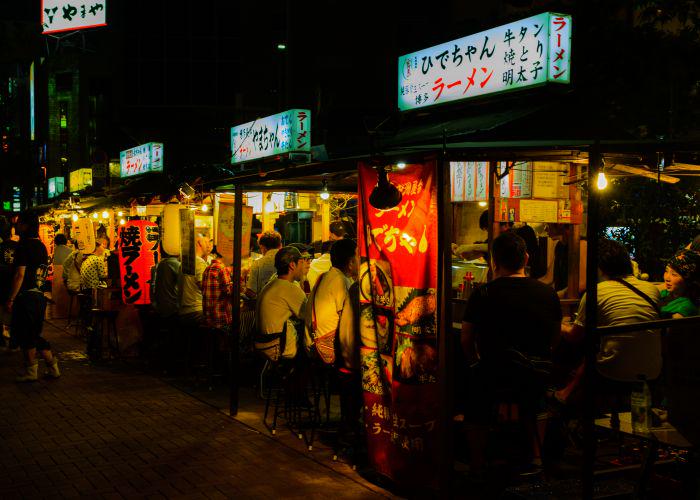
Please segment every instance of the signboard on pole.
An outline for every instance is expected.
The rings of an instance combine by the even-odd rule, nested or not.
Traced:
[[[311,148],[311,124],[310,111],[305,109],[293,109],[278,114],[259,119],[231,128],[231,146],[232,150],[231,163],[233,164],[280,154],[295,152],[309,152]]]
[[[234,204],[230,203],[220,203],[218,211],[217,238],[216,243],[218,252],[222,255],[226,265],[233,265],[233,259],[234,221]],[[242,253],[241,258],[247,258],[250,253],[250,241],[253,211],[253,207],[247,206],[242,206],[242,238],[241,245]]]
[[[154,222],[143,220],[129,220],[119,230],[119,243],[118,247],[120,270],[121,274],[122,298],[124,304],[151,304],[150,286],[152,270],[159,260],[159,248],[160,231],[158,225]]]
[[[570,65],[572,16],[547,12],[529,18],[401,56],[398,61],[398,108],[403,111],[472,98],[496,93],[532,87],[549,83],[570,83]]]
[[[163,143],[152,143],[145,144],[126,150],[120,152],[120,167],[121,177],[128,177],[155,171],[163,171]]]
[[[195,247],[195,230],[194,211],[187,208],[182,208],[179,210],[180,216],[180,246],[181,266],[183,274],[195,275],[196,258]]]
[[[106,0],[42,0],[42,26],[43,34],[49,34],[66,31],[70,31],[84,29],[101,26],[106,26]]]
[[[375,470],[408,487],[415,486],[427,487],[437,476],[438,388],[437,379],[438,361],[437,338],[437,209],[436,163],[409,164],[400,172],[390,173],[390,179],[403,195],[398,206],[381,211],[369,205],[369,197],[377,182],[377,172],[369,165],[361,164],[359,170],[358,241],[361,259],[359,278],[360,302],[361,368],[369,458]]]

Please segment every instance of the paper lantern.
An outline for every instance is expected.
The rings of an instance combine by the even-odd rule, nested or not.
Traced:
[[[78,243],[78,249],[85,254],[92,254],[95,250],[95,232],[92,220],[86,217],[82,217],[74,225],[76,238]]]
[[[144,220],[133,220],[120,227],[118,253],[121,277],[122,299],[125,304],[151,304],[150,289],[152,270],[159,260],[159,251],[160,229],[156,223]]]
[[[49,224],[40,224],[39,229],[39,237],[42,242],[46,247],[49,259],[49,269],[47,279],[51,280],[53,276],[53,267],[54,245],[54,235],[55,237],[53,226]]]
[[[162,234],[162,242],[163,250],[168,254],[176,256],[180,254],[180,220],[179,209],[182,207],[178,204],[168,204],[164,206],[161,220]]]

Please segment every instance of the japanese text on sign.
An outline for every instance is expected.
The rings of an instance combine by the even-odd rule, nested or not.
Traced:
[[[106,1],[102,0],[42,0],[42,30],[44,34],[54,33],[64,31],[76,30],[106,25]]]
[[[552,82],[570,83],[571,16],[549,13],[545,13],[399,57],[398,64],[399,77],[398,102],[400,110],[407,110]]]
[[[128,221],[126,225],[121,227],[119,233],[119,258],[122,281],[122,296],[125,304],[147,304],[151,303],[150,290],[151,268],[156,265],[159,260],[159,248],[160,232],[157,224],[149,221],[138,220],[136,221]]]
[[[148,143],[120,152],[120,165],[121,177],[127,177],[154,171],[163,171],[163,144],[159,143]]]
[[[231,142],[232,152],[231,163],[237,163],[290,152],[308,152],[311,148],[311,119],[309,110],[299,109],[293,109],[288,111],[256,120],[242,125],[231,127]]]

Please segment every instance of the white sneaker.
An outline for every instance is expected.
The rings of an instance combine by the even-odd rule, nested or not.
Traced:
[[[34,363],[26,368],[26,373],[17,377],[15,381],[19,383],[28,382],[33,382],[38,380],[38,362]]]
[[[47,363],[47,369],[45,373],[47,377],[56,379],[60,377],[61,375],[58,365],[58,360],[54,355],[53,361],[51,364]]]

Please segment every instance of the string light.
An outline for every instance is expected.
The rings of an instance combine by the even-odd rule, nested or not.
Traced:
[[[119,224],[121,225],[125,225],[125,221],[126,222],[124,219],[120,219]]]
[[[201,211],[206,213],[207,211],[208,213],[209,208],[207,204],[203,204],[201,208]]]
[[[92,217],[96,219],[98,218],[98,214],[96,212],[92,214]]]
[[[322,200],[328,200],[330,196],[330,194],[328,191],[327,182],[328,181],[324,180],[322,185],[322,189],[320,195],[319,195]]]
[[[600,190],[605,190],[608,185],[608,181],[606,177],[604,172],[600,171],[598,174],[597,181],[597,188]]]
[[[121,211],[119,211],[117,215],[120,217],[124,216],[123,215],[123,212]]]
[[[102,217],[103,219],[107,219],[109,216],[109,212],[105,210],[105,211],[102,212]]]
[[[72,216],[72,220],[74,221],[78,221],[79,218],[77,214],[73,214]]]
[[[478,204],[480,207],[485,207],[487,206],[487,202],[485,201],[479,201]]]

